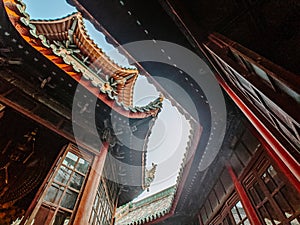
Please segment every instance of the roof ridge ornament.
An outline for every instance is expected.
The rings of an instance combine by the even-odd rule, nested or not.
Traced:
[[[149,192],[149,190],[150,186],[153,181],[154,180],[157,166],[158,165],[152,162],[152,168],[148,170],[149,169],[146,169],[145,174],[145,185],[144,185],[148,192]]]
[[[69,48],[69,44],[73,44],[74,43],[73,38],[73,34],[74,36],[75,29],[78,23],[78,20],[75,16],[73,19],[73,24],[72,22],[71,28],[68,29],[68,40],[66,40],[66,44],[65,44],[67,48]]]

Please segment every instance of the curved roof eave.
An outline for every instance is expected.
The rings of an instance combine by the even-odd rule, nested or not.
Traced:
[[[78,69],[76,63],[70,61],[65,53],[57,54],[57,48],[53,45],[49,45],[45,36],[40,34],[39,36],[36,32],[36,26],[30,22],[29,15],[25,11],[26,7],[22,1],[15,2],[14,0],[4,1],[4,8],[12,24],[24,40],[30,45],[67,74],[89,90],[92,93],[96,96],[103,102],[117,112],[129,118],[145,118],[151,116],[156,116],[162,106],[162,98],[159,98],[145,106],[141,107],[136,107],[126,106],[123,102],[119,102],[117,96],[113,96],[110,89],[101,88],[105,85],[100,86],[101,82],[88,71],[88,68]]]

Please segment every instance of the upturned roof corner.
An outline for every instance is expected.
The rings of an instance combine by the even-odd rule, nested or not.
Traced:
[[[150,116],[157,116],[162,106],[162,98],[160,97],[147,105],[141,107],[133,106],[133,95],[135,83],[139,74],[138,70],[134,68],[128,68],[122,67],[116,63],[111,59],[102,51],[88,34],[84,24],[83,18],[80,12],[76,12],[62,18],[50,20],[31,20],[29,15],[26,11],[26,5],[20,0],[9,0],[4,2],[4,7],[11,22],[25,41],[51,61],[63,71],[85,87],[110,107],[122,114],[132,118],[144,118]]]

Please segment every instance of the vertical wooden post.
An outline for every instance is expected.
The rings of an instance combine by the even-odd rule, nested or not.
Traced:
[[[199,225],[203,225],[202,220],[200,213],[200,211],[197,216],[199,224]]]
[[[253,207],[249,198],[247,194],[242,185],[238,179],[231,166],[232,165],[227,164],[226,166],[229,173],[233,181],[235,189],[238,195],[246,213],[249,220],[251,224],[260,225],[262,224],[259,219],[254,208]]]
[[[4,115],[5,106],[4,105],[0,103],[0,120]]]
[[[93,204],[101,177],[104,165],[108,150],[108,146],[110,146],[106,143],[103,143],[103,145],[100,151],[99,155],[95,156],[95,158],[87,179],[81,199],[77,209],[75,213],[75,217],[73,223],[73,225],[88,225],[89,218],[92,211]]]
[[[296,158],[293,157],[289,152],[276,138],[267,128],[254,112],[245,104],[243,100],[243,96],[240,96],[235,93],[236,90],[232,89],[224,80],[220,75],[216,74],[217,79],[219,83],[245,115],[249,120],[261,136],[260,140],[264,145],[270,156],[273,158],[289,180],[298,191],[300,190],[300,186],[299,184],[300,178],[300,174],[299,163]]]

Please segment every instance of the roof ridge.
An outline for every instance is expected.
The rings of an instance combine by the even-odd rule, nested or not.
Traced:
[[[130,73],[137,72],[139,71],[135,68],[131,68],[123,66],[122,66],[116,62],[103,51],[101,47],[99,47],[97,43],[95,43],[94,39],[92,39],[86,27],[85,23],[83,19],[84,19],[81,13],[77,11],[67,15],[60,18],[48,19],[30,19],[31,23],[36,24],[48,23],[50,24],[54,22],[58,23],[70,20],[76,17],[78,20],[78,27],[81,32],[81,33],[91,45],[94,49],[104,55],[108,62],[109,62],[113,65],[112,66],[120,68],[117,70],[120,70],[124,72],[128,72]]]
[[[79,15],[77,17],[81,23],[82,26],[79,26],[79,29],[84,33],[82,33],[91,43],[94,48],[96,48],[96,50],[100,50],[106,57],[111,63],[122,69],[126,71],[128,70],[132,70],[138,72],[138,70],[137,69],[133,69],[121,66],[107,55],[90,36],[87,29],[86,28],[83,18],[82,14],[79,12],[78,11]],[[138,73],[137,74],[138,76]]]
[[[55,21],[59,22],[60,21],[64,21],[75,16],[77,16],[77,14],[82,14],[78,11],[74,11],[76,12],[73,12],[65,16],[63,16],[59,18],[55,18],[51,19],[53,18],[43,19],[30,19],[31,21],[36,22],[51,22]],[[18,0],[16,0],[20,2],[22,1]],[[22,3],[24,4],[23,1]]]

